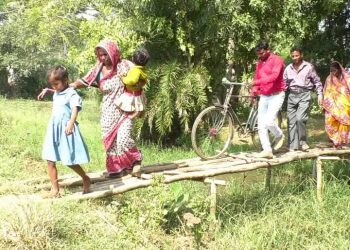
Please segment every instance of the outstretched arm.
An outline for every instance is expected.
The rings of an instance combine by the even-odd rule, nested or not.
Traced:
[[[85,82],[81,79],[78,79],[74,82],[69,84],[69,86],[75,89],[84,88],[84,87],[88,87],[88,84],[87,83],[83,83]]]
[[[48,88],[44,88],[37,97],[37,100],[42,100],[47,93],[51,93],[51,94],[55,92],[55,90]]]

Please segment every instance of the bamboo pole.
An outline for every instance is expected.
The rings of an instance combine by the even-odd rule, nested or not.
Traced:
[[[322,172],[322,163],[318,156],[318,158],[316,160],[316,164],[317,180],[317,198],[319,202],[322,202],[322,184],[323,186],[322,179],[323,181]]]
[[[271,167],[267,167],[266,177],[265,182],[265,189],[270,190],[271,188],[271,181],[272,173],[272,169]]]
[[[211,223],[212,227],[211,230],[212,232],[215,231],[217,221],[216,220],[216,206],[217,200],[216,198],[217,190],[215,182],[212,179],[210,186],[210,211]]]
[[[224,180],[220,180],[209,178],[205,178],[204,181],[204,183],[206,183],[210,184],[210,227],[209,229],[212,235],[215,232],[217,223],[216,217],[217,197],[217,185],[226,185],[226,183]]]
[[[316,186],[317,192],[317,198],[319,202],[322,202],[323,198],[323,190],[324,186],[323,181],[323,173],[322,164],[322,160],[338,160],[342,159],[338,156],[332,156],[324,155],[322,156],[318,156],[315,162],[316,172],[317,188]]]

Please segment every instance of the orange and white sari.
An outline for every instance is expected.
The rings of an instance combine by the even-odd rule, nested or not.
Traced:
[[[327,77],[326,82],[324,88],[324,97],[323,106],[325,110],[325,128],[328,136],[333,143],[334,147],[340,147],[350,142],[350,79],[350,75],[347,74],[344,69],[341,65],[342,73],[340,79],[334,76],[330,75]]]

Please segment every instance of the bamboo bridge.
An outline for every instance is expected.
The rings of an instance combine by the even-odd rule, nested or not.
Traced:
[[[202,181],[211,185],[211,196],[215,195],[217,185],[225,185],[225,181],[215,179],[215,176],[229,174],[239,173],[261,169],[266,169],[266,187],[270,187],[272,168],[280,166],[287,163],[309,159],[315,159],[313,173],[316,178],[317,188],[317,197],[320,202],[322,199],[323,181],[322,174],[322,160],[346,160],[350,154],[350,148],[342,149],[336,149],[319,146],[318,147],[307,151],[283,152],[276,153],[273,159],[254,158],[250,156],[251,152],[244,152],[232,154],[228,154],[224,157],[212,160],[202,160],[199,158],[188,159],[165,163],[143,166],[139,177],[133,177],[130,175],[115,179],[108,179],[103,176],[102,172],[88,173],[91,179],[91,193],[85,194],[81,194],[82,184],[81,179],[75,175],[66,175],[59,179],[59,184],[61,188],[67,189],[71,192],[64,195],[59,199],[70,200],[75,200],[92,199],[115,195],[136,189],[150,187],[155,179],[166,184],[178,181],[189,180]],[[47,183],[40,183],[38,188],[49,188],[50,185],[47,179]]]

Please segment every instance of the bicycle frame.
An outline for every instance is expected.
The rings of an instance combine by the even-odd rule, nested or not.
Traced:
[[[232,95],[234,87],[237,86],[244,86],[244,83],[241,83],[231,82],[227,80],[223,80],[223,84],[230,85],[229,89],[227,89],[227,91],[225,99],[224,104],[222,105],[224,109],[224,117],[226,116],[227,112],[228,112],[232,119],[237,122],[240,130],[245,134],[249,134],[253,131],[256,121],[257,114],[257,110],[256,107],[252,107],[251,109],[247,120],[246,123],[242,123],[239,118],[235,111],[233,109],[230,104],[230,101],[232,97],[240,97],[238,98],[245,97],[249,97],[251,96]]]
[[[237,134],[240,141],[246,142],[246,137],[250,136],[255,147],[257,145],[255,137],[257,132],[257,110],[255,106],[250,109],[249,115],[246,121],[242,122],[230,103],[232,97],[236,97],[240,98],[245,97],[249,97],[251,96],[237,95],[233,95],[234,86],[240,85],[242,86],[245,84],[241,83],[231,82],[223,78],[223,83],[227,84],[227,91],[223,105],[218,105],[210,106],[200,112],[200,114],[196,117],[191,133],[191,137],[192,145],[197,155],[204,159],[213,159],[223,155],[231,144],[235,134]]]

